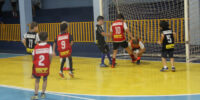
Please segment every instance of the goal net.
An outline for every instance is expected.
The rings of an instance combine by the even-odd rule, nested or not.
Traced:
[[[106,22],[104,26],[105,29],[108,33],[112,22],[116,19],[116,15],[119,13],[123,14],[125,18],[125,20],[133,36],[136,37],[140,38],[144,43],[146,48],[146,51],[144,55],[146,57],[155,57],[160,56],[161,46],[157,44],[157,41],[160,40],[161,35],[159,25],[160,21],[164,20],[169,22],[170,27],[176,34],[176,36],[175,57],[177,57],[185,59],[185,34],[184,7],[184,0],[103,0],[103,14],[105,17]],[[190,47],[191,54],[197,54],[198,51],[199,53],[199,41],[200,39],[195,39],[195,45]],[[119,50],[118,55],[119,56],[126,57],[124,56],[128,54],[123,49]],[[107,38],[107,41],[111,41],[111,39]],[[113,47],[110,44],[111,48]],[[127,40],[128,42],[128,37]]]

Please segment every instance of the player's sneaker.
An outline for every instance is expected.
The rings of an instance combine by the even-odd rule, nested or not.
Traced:
[[[132,63],[136,62],[137,60],[135,57],[133,60],[132,58]]]
[[[61,72],[58,74],[63,78],[64,78],[64,74]]]
[[[100,64],[100,67],[109,67],[105,64]]]
[[[31,100],[38,100],[38,96],[33,96],[32,95]]]
[[[43,99],[47,98],[46,97],[45,93],[41,93],[41,98]]]
[[[112,64],[111,68],[115,68],[115,65],[117,64]]]
[[[70,68],[68,67],[64,67],[63,70],[66,71],[70,70]]]
[[[141,57],[137,57],[137,63],[135,64],[140,64]]]
[[[138,59],[136,64],[140,65],[138,64],[140,64],[140,59],[139,61]]]
[[[171,71],[172,69],[172,72],[174,72],[176,71],[175,67],[172,67]]]
[[[164,72],[168,70],[168,67],[166,68],[163,67],[163,68],[159,71]]]
[[[74,76],[73,72],[70,71],[69,74],[71,78],[74,78]]]

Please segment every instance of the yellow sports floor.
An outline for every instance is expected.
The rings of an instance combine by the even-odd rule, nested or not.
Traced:
[[[176,68],[178,72],[159,72],[162,66],[160,61],[141,61],[140,65],[133,64],[128,60],[117,60],[117,65],[114,69],[110,67],[106,68],[100,68],[99,66],[100,58],[95,58],[73,57],[73,61],[75,78],[71,79],[65,71],[66,78],[62,79],[58,74],[59,73],[60,65],[59,57],[54,56],[53,59],[50,70],[50,74],[48,78],[48,84],[47,91],[61,92],[68,93],[82,94],[103,95],[164,95],[185,94],[189,94],[200,93],[200,64],[175,63]],[[20,87],[25,88],[34,89],[34,79],[31,79],[32,65],[32,61],[31,56],[27,55],[26,56],[22,56],[7,58],[0,58],[0,85],[4,85]]]

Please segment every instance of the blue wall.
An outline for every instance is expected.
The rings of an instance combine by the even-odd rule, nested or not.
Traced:
[[[11,5],[10,0],[5,0],[5,2],[2,9],[4,11],[11,11],[12,10],[12,6]]]
[[[100,57],[100,53],[101,54],[98,48],[95,43],[74,43],[73,47],[72,45],[72,51],[73,49],[72,54],[74,56],[90,57]],[[0,41],[0,52],[3,53],[11,53],[26,54],[25,48],[21,42],[9,41]],[[50,44],[52,45],[53,43],[51,42]]]
[[[42,5],[42,9],[52,9],[63,8],[67,8],[82,7],[92,7],[93,5],[93,0],[41,0]],[[10,0],[5,0],[4,6],[3,6],[2,10],[5,11],[10,11],[12,10],[12,6],[11,5]]]
[[[45,9],[50,9],[63,8],[67,8],[82,7],[92,7],[93,5],[93,0],[42,0],[42,8]]]

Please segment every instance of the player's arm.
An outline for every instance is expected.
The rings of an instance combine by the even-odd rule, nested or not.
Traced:
[[[51,64],[53,52],[52,50],[52,47],[50,46],[49,56],[50,62]]]
[[[161,41],[160,39],[157,43],[161,45],[163,42],[164,38],[164,34],[161,34]]]
[[[108,34],[104,32],[101,32],[101,35],[104,36],[109,36],[110,38],[111,34]]]
[[[176,41],[176,34],[177,33],[173,32],[174,44]]]
[[[70,44],[71,46],[75,43],[73,41],[73,36],[71,34],[70,37]]]
[[[112,26],[111,24],[110,30],[110,34],[108,35],[112,36],[113,32]]]
[[[140,49],[138,55],[140,55],[146,51],[146,49],[142,41],[139,42]]]
[[[23,44],[27,49],[26,44],[26,35],[25,33],[24,38],[22,41]]]
[[[40,39],[39,38],[39,34],[37,32],[36,37],[36,44],[39,43]]]
[[[32,56],[32,61],[34,61],[34,57],[35,53],[33,49]]]
[[[53,44],[53,55],[56,56],[56,51],[55,53],[56,45],[57,40],[55,40],[55,42]]]
[[[105,31],[101,28],[103,27],[98,26],[100,27],[97,27],[97,31],[103,36],[112,36],[110,34],[103,32]]]
[[[26,40],[24,38],[22,41],[23,44],[27,49],[26,44]]]
[[[133,39],[133,37],[128,27],[127,26],[127,25],[124,21],[124,26],[123,26],[126,33],[128,34],[129,38]]]

